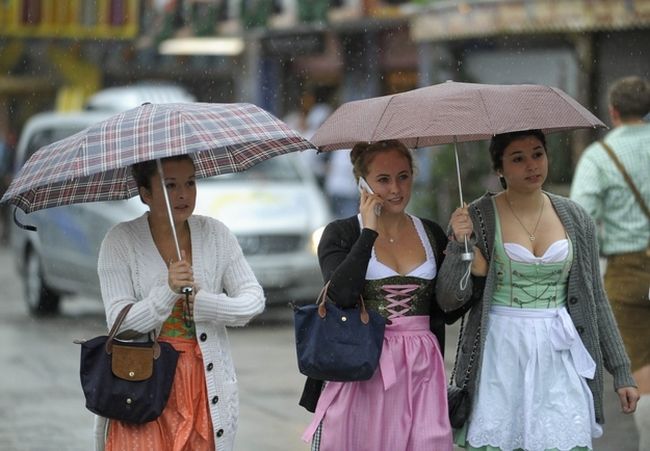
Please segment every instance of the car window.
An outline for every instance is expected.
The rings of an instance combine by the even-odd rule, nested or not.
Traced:
[[[27,145],[26,159],[27,159],[42,147],[69,136],[82,130],[85,127],[76,127],[72,126],[65,128],[44,129],[34,133]]]
[[[262,162],[250,168],[243,172],[231,174],[226,174],[210,178],[210,180],[222,182],[237,180],[249,180],[291,182],[300,182],[302,178],[295,163],[287,155],[269,159]]]

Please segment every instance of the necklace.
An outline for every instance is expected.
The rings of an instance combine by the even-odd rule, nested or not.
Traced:
[[[506,201],[508,205],[510,210],[515,218],[527,234],[530,241],[533,242],[536,238],[535,234],[540,223],[543,212],[545,202],[542,194],[542,201],[539,214],[534,228],[532,233],[528,230],[513,209],[508,197],[507,192],[505,194]]]
[[[397,232],[396,236],[392,237],[388,233],[384,231],[384,233],[380,233],[380,236],[382,236],[391,244],[393,244],[397,242],[400,235],[402,231],[398,229],[404,228],[402,226],[398,226]]]

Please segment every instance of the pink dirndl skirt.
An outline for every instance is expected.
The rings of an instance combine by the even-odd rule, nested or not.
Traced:
[[[437,339],[430,330],[428,316],[396,317],[386,328],[379,368],[370,380],[354,382],[327,382],[318,402],[314,418],[302,437],[304,441],[310,441],[322,423],[319,451],[340,451],[344,450],[365,451],[452,451],[452,434],[447,411],[446,378],[443,360]]]

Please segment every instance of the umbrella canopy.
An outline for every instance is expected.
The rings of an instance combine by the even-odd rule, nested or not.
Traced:
[[[447,81],[443,83],[392,95],[350,102],[341,105],[318,129],[311,140],[322,151],[351,148],[358,141],[372,142],[388,139],[398,139],[411,148],[432,146],[442,144],[489,139],[496,134],[531,129],[540,129],[546,133],[580,128],[605,127],[602,122],[574,99],[558,88],[532,84],[510,85],[497,85]]]
[[[14,204],[27,213],[41,209],[77,203],[131,198],[139,192],[130,173],[130,166],[135,163],[177,155],[188,154],[192,157],[198,178],[243,171],[259,162],[280,154],[310,149],[316,147],[277,118],[255,105],[244,103],[219,104],[205,103],[171,103],[167,104],[148,104],[117,114],[78,133],[39,149],[18,172],[0,202]]]

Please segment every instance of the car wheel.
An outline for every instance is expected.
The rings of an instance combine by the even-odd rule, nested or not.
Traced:
[[[28,251],[26,259],[24,278],[24,295],[30,313],[35,316],[49,315],[58,313],[60,295],[48,288],[43,279],[40,257],[34,251]]]

